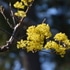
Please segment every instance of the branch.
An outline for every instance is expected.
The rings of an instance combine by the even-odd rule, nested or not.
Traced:
[[[21,30],[23,30],[24,23],[23,22],[25,18],[21,18],[19,22],[14,28],[13,32],[10,38],[6,44],[6,45],[1,46],[0,48],[0,52],[3,52],[8,50],[12,47],[14,47],[12,45],[17,43],[17,42],[19,38],[18,39],[18,34],[19,34]],[[26,12],[27,13],[31,6],[32,6],[33,2],[27,7]],[[4,15],[3,12],[2,14]],[[5,19],[8,21],[6,18]]]
[[[42,22],[43,24],[46,20],[46,19],[45,17]]]
[[[2,46],[1,48],[0,46],[0,52],[3,52],[9,50],[10,46],[9,48],[10,44],[8,42],[7,44]]]
[[[9,21],[9,18],[8,20],[6,16],[5,16],[3,7],[0,7],[0,12],[3,16],[4,18],[7,22],[11,29],[12,28],[13,30],[13,27]]]
[[[14,27],[16,25],[15,18],[14,19],[14,14],[11,8],[11,3],[9,4],[10,8],[11,16],[13,21]]]

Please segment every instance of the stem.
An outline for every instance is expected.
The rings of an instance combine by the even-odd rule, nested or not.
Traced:
[[[7,22],[11,29],[12,28],[13,30],[13,28],[10,22],[9,23],[9,19],[7,19],[4,13],[4,9],[1,9],[0,12],[2,14],[4,18]]]
[[[11,16],[13,21],[14,27],[16,25],[15,18],[14,19],[14,14],[11,8],[11,3],[9,4],[10,8]]]
[[[14,42],[14,41],[17,42],[17,36],[19,32],[21,29],[22,27],[23,29],[23,23],[21,22],[25,19],[22,17],[17,25],[15,26],[12,34],[6,45],[1,46],[0,48],[0,52],[6,51],[9,50]],[[5,16],[2,10],[1,14],[2,13],[5,19],[6,20],[7,20],[7,21],[11,28],[12,28],[12,27],[6,17]],[[27,7],[26,12],[27,13],[31,6],[32,6],[33,2]]]
[[[46,20],[46,19],[45,17],[42,22],[43,24]]]

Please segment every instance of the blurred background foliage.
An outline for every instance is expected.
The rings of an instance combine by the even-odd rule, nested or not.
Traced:
[[[29,18],[30,21],[32,21],[32,23],[36,24],[41,23],[44,18],[48,19],[45,22],[49,24],[51,28],[51,30],[53,34],[53,35],[57,33],[58,32],[62,32],[66,33],[69,38],[70,38],[70,0],[35,0],[33,5],[30,9],[27,14],[27,18],[28,18],[26,21],[28,21]],[[47,54],[43,53],[42,53],[38,55],[36,54],[37,55],[33,56],[35,54],[27,54],[30,59],[28,59],[33,61],[30,63],[31,64],[34,60],[36,65],[37,65],[36,59],[35,61],[34,59],[38,56],[40,60],[39,59],[40,65],[40,69],[42,70],[70,70],[70,52],[68,49],[67,53],[64,58],[61,58],[60,56],[52,54],[52,55]],[[8,51],[0,53],[0,70],[25,70],[25,67],[24,66],[26,63],[23,59],[25,58],[25,55],[23,51],[18,51],[20,50],[15,49],[15,47],[10,51]],[[8,40],[10,37],[12,33],[13,29],[12,30],[4,19],[2,15],[0,13],[0,45],[4,45]],[[12,4],[12,8],[14,12],[16,10],[13,7],[13,3],[14,3],[18,0],[0,0],[0,5],[4,6],[5,10],[5,14],[9,19],[12,25],[12,22],[10,14],[9,6],[8,6],[10,2]],[[50,67],[45,66],[48,65],[49,62],[53,64],[51,65],[50,66]],[[29,25],[29,23],[25,24],[28,25]],[[49,61],[48,63],[45,61]],[[39,69],[35,69],[38,70],[39,70]],[[25,64],[23,63],[25,62]]]

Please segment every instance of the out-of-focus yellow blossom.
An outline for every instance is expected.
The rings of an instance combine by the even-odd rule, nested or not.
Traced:
[[[66,45],[70,45],[70,40],[65,40],[63,41]]]
[[[24,6],[22,2],[17,1],[14,5],[14,7],[20,9],[24,9],[25,6]]]
[[[59,49],[56,51],[58,55],[58,52],[60,56],[61,54],[61,58],[62,56],[63,58],[66,53],[66,48],[65,48],[61,45],[59,45]],[[61,48],[61,46],[62,46],[62,47]]]
[[[59,41],[63,41],[68,39],[66,35],[64,34],[66,33],[60,33],[62,32],[58,33],[54,36],[54,39]]]
[[[15,14],[17,16],[22,17],[26,17],[26,12],[18,10]]]
[[[28,4],[27,0],[21,0],[21,2],[23,2],[25,6],[28,6]]]
[[[34,0],[28,0],[28,2],[32,2]]]
[[[57,53],[61,55],[62,58],[66,52],[66,48],[65,48],[61,45],[60,45],[53,41],[48,41],[50,42],[47,42],[44,48],[47,49],[54,49],[56,52]]]
[[[64,40],[63,42],[65,46],[66,49],[70,49],[70,40]]]
[[[28,3],[32,2],[34,0],[21,0],[21,2],[23,2],[25,6],[28,6]]]

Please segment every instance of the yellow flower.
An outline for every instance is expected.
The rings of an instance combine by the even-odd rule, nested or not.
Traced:
[[[39,42],[29,41],[28,45],[27,43],[27,47],[26,47],[28,52],[31,51],[35,51],[33,52],[37,51],[42,50],[43,46],[43,43]]]
[[[22,17],[26,17],[26,13],[23,11],[18,10],[15,14],[17,16]]]
[[[62,58],[66,52],[66,48],[65,48],[61,45],[60,45],[53,41],[48,41],[50,42],[47,42],[44,48],[47,49],[53,49],[57,52],[55,53],[58,53]]]
[[[20,42],[19,40],[17,43],[17,46],[18,50],[20,48],[24,48],[22,47],[26,46],[26,41],[23,41],[22,38]]]
[[[27,31],[27,35],[30,33],[34,33],[35,31],[35,26],[32,26],[28,27]]]
[[[64,40],[63,42],[65,46],[66,49],[70,49],[70,40]]]
[[[63,41],[66,45],[70,45],[70,40],[65,40]]]
[[[14,5],[14,7],[20,9],[24,9],[25,6],[24,6],[22,2],[17,1]]]
[[[28,0],[28,2],[32,2],[34,0]]]
[[[28,6],[28,3],[32,2],[34,0],[21,0],[21,2],[23,2],[25,6]]]
[[[68,39],[66,35],[64,34],[66,33],[60,33],[62,32],[58,33],[54,36],[54,39],[59,41],[63,41]]]
[[[27,0],[21,0],[21,2],[23,2],[25,6],[28,6]]]
[[[59,48],[56,52],[59,53],[60,56],[63,57],[64,57],[64,56],[66,53],[66,48],[62,47],[60,47],[62,45],[59,45]]]
[[[48,41],[44,47],[46,49],[58,49],[59,48],[57,43],[53,41],[49,41],[49,43]]]
[[[25,40],[20,40],[22,41],[18,41],[17,44],[17,46],[18,50],[20,48],[27,49],[28,53],[30,51],[35,51],[33,52],[40,50],[42,50],[43,46],[43,42],[37,42]]]
[[[46,38],[46,39],[52,36],[51,35],[51,34],[49,25],[45,23],[44,23],[37,25],[36,30],[37,32],[45,36]]]

